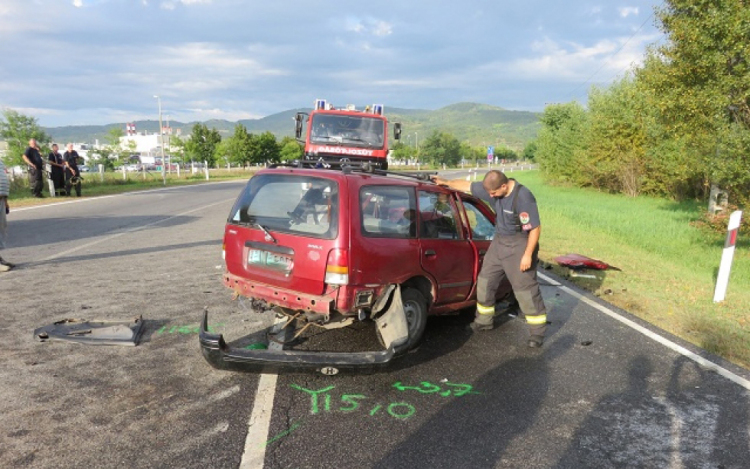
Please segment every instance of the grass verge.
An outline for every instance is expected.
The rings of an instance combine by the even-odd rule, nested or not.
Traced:
[[[537,171],[511,173],[534,192],[538,202],[543,225],[539,258],[552,264],[552,270],[609,302],[717,355],[750,369],[750,258],[748,237],[738,239],[726,300],[717,304],[713,303],[714,288],[724,242],[724,234],[711,233],[690,224],[700,218],[704,207],[694,202],[678,202],[647,197],[633,198],[584,189],[546,185]],[[568,253],[578,253],[604,261],[622,270],[586,271],[597,278],[574,277],[575,273],[556,264],[554,258]]]

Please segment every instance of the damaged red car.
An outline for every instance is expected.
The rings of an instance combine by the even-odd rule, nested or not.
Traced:
[[[475,285],[483,257],[493,237],[495,214],[487,205],[472,196],[433,184],[426,174],[396,174],[378,170],[354,169],[344,165],[340,170],[280,167],[263,170],[251,178],[233,206],[225,227],[224,250],[226,269],[222,282],[237,295],[250,299],[255,308],[290,318],[286,329],[292,334],[307,325],[333,329],[363,321],[373,321],[383,350],[360,352],[337,352],[298,350],[288,347],[253,350],[230,347],[221,335],[209,332],[208,313],[204,313],[200,334],[201,351],[208,362],[216,368],[255,371],[276,371],[310,369],[333,375],[340,370],[372,369],[384,365],[419,344],[429,314],[454,313],[475,305]]]

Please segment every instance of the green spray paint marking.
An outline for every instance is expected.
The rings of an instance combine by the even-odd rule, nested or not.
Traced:
[[[400,402],[402,403],[393,403],[389,405],[387,410],[390,415],[396,418],[401,419],[406,419],[412,416],[417,411],[411,404]],[[400,407],[406,407],[406,412],[397,412],[396,409]]]
[[[290,428],[280,433],[264,443],[261,447],[265,447],[282,438],[288,435],[298,428],[302,425],[301,421],[297,421],[299,422],[294,423]]]
[[[336,387],[332,386],[317,390],[307,389],[295,384],[290,384],[292,388],[306,393],[311,396],[311,405],[310,414],[316,415],[322,412],[330,413],[332,410],[345,413],[351,413],[361,409],[361,400],[368,399],[367,396],[360,394],[342,394],[340,398],[341,406],[335,409],[334,407],[332,396],[329,392]],[[389,404],[386,408],[387,413],[393,417],[399,419],[406,419],[414,415],[416,411],[415,407],[410,404],[403,402],[396,402]],[[369,412],[369,416],[373,416],[384,406],[380,404],[376,404]],[[322,408],[319,397],[323,395]]]
[[[436,393],[443,397],[449,397],[452,395],[455,397],[460,397],[469,394],[482,394],[473,390],[473,386],[466,384],[462,384],[446,382],[442,384],[450,389],[444,389],[440,386],[424,381],[419,384],[419,386],[405,386],[399,380],[392,386],[400,391],[405,391],[409,390],[418,392],[422,394],[431,394]]]
[[[311,414],[315,415],[319,412],[318,399],[318,395],[329,391],[335,388],[335,386],[331,386],[315,391],[306,389],[302,387],[292,383],[291,387],[298,390],[302,391],[311,395]],[[326,395],[326,411],[330,411],[330,395]]]

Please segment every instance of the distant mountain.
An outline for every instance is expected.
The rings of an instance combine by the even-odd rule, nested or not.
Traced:
[[[404,109],[386,107],[385,112],[391,122],[402,122],[404,142],[414,145],[416,140],[423,141],[435,130],[451,133],[460,140],[475,145],[505,145],[515,150],[521,150],[527,142],[535,138],[540,128],[539,113],[507,110],[499,107],[476,103],[458,103],[436,110]],[[214,128],[224,137],[231,136],[237,123],[244,125],[252,133],[261,133],[269,130],[279,138],[293,135],[294,126],[293,119],[297,111],[310,112],[309,108],[288,110],[258,119],[247,119],[234,122],[223,120],[211,120],[203,122],[208,128]],[[45,128],[46,132],[57,142],[78,142],[93,143],[97,140],[103,142],[111,128],[117,127],[125,129],[125,122],[98,126],[70,126]],[[158,132],[158,120],[135,121],[137,132]],[[169,125],[174,129],[181,129],[183,137],[189,135],[196,122],[183,123],[170,120]]]

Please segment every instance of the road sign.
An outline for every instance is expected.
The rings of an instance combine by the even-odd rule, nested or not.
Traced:
[[[487,159],[488,161],[492,161],[494,156],[494,147],[492,146],[488,146],[487,149]]]

